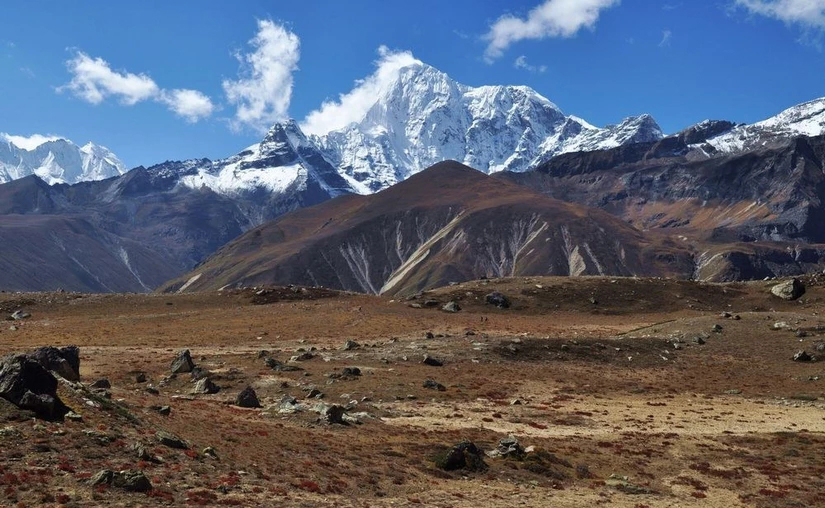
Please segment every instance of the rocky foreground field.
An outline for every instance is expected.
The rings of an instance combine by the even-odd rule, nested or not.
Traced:
[[[530,278],[471,281],[400,300],[310,288],[260,288],[179,295],[91,295],[68,293],[0,294],[0,354],[0,430],[0,506],[453,506],[788,507],[825,505],[825,363],[825,289],[816,276],[771,294],[778,281],[713,285],[656,278]]]

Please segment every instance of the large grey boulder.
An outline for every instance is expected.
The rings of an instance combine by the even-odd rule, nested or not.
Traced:
[[[776,296],[785,300],[795,300],[802,296],[805,293],[806,289],[803,283],[797,278],[792,279],[776,285],[771,288],[771,293]]]
[[[56,393],[58,384],[57,379],[42,365],[30,355],[19,354],[5,357],[0,360],[0,396],[22,409],[27,409],[33,411],[41,418],[52,420],[61,418],[67,411],[66,406],[61,402]]]
[[[68,346],[63,348],[47,347],[43,347],[34,351],[30,356],[48,370],[53,372],[66,380],[75,382],[80,380],[79,370],[80,366],[79,348],[75,346]]]

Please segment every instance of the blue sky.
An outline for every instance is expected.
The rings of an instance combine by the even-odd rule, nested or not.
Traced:
[[[33,1],[5,2],[0,40],[0,131],[13,135],[58,134],[81,144],[91,140],[110,148],[130,167],[172,159],[226,157],[261,139],[260,129],[285,115],[301,120],[325,102],[352,91],[355,82],[376,73],[376,62],[407,52],[467,85],[522,84],[531,86],[567,112],[597,125],[616,123],[628,115],[651,113],[668,134],[709,117],[751,123],[798,103],[824,96],[825,57],[822,46],[825,23],[825,0],[485,0],[419,0],[415,2],[357,1],[164,1],[120,2],[87,0],[83,2]]]

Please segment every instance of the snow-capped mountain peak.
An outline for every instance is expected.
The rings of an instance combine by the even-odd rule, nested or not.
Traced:
[[[394,79],[387,81],[362,119],[323,135],[309,137],[345,177],[370,191],[382,190],[442,160],[456,160],[487,173],[506,170],[525,171],[554,156],[564,152],[610,148],[626,143],[657,140],[664,136],[649,114],[627,119],[618,126],[599,129],[573,116],[566,116],[558,106],[529,87],[499,85],[472,87],[458,83],[434,67],[417,62],[398,70]]]
[[[816,136],[825,134],[825,98],[819,98],[789,108],[770,118],[753,124],[736,126],[707,140],[707,144],[710,148],[703,146],[704,152],[711,152],[734,153],[770,145],[776,141],[795,136]]]
[[[33,174],[37,175],[49,184],[66,183],[75,183],[83,181],[98,180],[120,175],[126,172],[125,166],[111,151],[92,142],[80,147],[67,139],[51,136],[38,136],[25,137],[0,134],[0,138],[6,143],[0,143],[0,183],[6,182]]]

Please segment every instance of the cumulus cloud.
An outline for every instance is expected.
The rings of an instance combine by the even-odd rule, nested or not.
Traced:
[[[378,50],[379,58],[375,61],[376,70],[366,78],[356,81],[354,87],[350,92],[340,95],[337,101],[331,100],[323,102],[320,108],[308,114],[301,124],[302,130],[309,134],[323,135],[331,131],[345,127],[351,123],[360,121],[376,102],[378,94],[397,78],[401,69],[413,65],[422,65],[421,61],[415,58],[410,51],[393,51],[382,45]]]
[[[118,99],[122,104],[131,106],[146,100],[156,101],[166,105],[169,110],[190,122],[195,122],[212,114],[214,107],[209,97],[199,91],[184,89],[165,90],[160,88],[153,79],[146,74],[136,74],[124,71],[113,71],[108,62],[99,57],[94,58],[81,51],[76,51],[75,56],[66,62],[67,67],[72,76],[71,82],[58,88],[58,92],[68,91],[80,99],[96,105],[110,97]]]
[[[776,19],[791,25],[797,25],[804,29],[819,31],[825,31],[825,0],[735,0],[735,5],[746,9],[752,13]]]
[[[76,96],[93,104],[99,104],[110,96],[119,98],[122,103],[128,105],[133,105],[141,101],[155,97],[160,92],[157,85],[148,75],[113,71],[107,62],[101,58],[93,58],[78,50],[74,57],[66,62],[67,67],[72,76],[72,80],[60,89],[68,89]]]
[[[525,70],[532,73],[544,73],[547,69],[546,65],[535,66],[528,63],[526,56],[522,55],[517,57],[514,63],[514,68]]]
[[[0,133],[0,140],[6,141],[11,143],[19,148],[26,150],[32,150],[41,145],[47,142],[63,139],[61,136],[35,134],[29,137],[23,136],[12,135],[4,133]]]
[[[169,91],[162,91],[159,97],[160,101],[167,105],[170,110],[190,123],[195,123],[201,119],[209,117],[213,112],[215,107],[209,97],[202,93],[196,90],[184,89],[176,89]]]
[[[247,126],[259,131],[265,131],[275,122],[285,120],[291,99],[293,86],[293,72],[297,70],[297,66],[300,56],[300,41],[297,35],[289,31],[285,27],[270,20],[258,20],[258,34],[248,42],[253,51],[246,53],[239,53],[235,55],[241,66],[238,80],[224,80],[222,85],[229,103],[236,106],[236,113],[231,125],[236,129]]]
[[[484,53],[485,60],[489,63],[502,56],[505,50],[512,44],[525,39],[541,39],[549,37],[571,37],[575,35],[583,28],[593,29],[602,10],[619,4],[621,0],[547,0],[530,11],[525,19],[510,15],[504,15],[492,24],[487,34],[482,38],[489,43]]]

